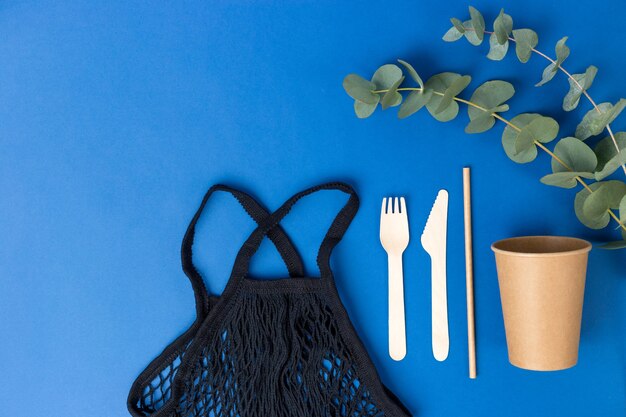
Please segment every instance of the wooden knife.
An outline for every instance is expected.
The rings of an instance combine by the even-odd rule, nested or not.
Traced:
[[[438,193],[425,226],[421,239],[422,246],[431,257],[432,323],[432,344],[433,354],[436,360],[442,361],[447,358],[449,351],[449,342],[446,281],[446,253],[447,231],[448,199],[448,192],[442,189]]]

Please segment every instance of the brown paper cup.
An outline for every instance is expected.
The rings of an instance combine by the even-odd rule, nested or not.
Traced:
[[[573,366],[577,363],[583,300],[588,254],[592,245],[584,240],[574,238],[551,236],[531,236],[506,239],[493,244],[492,249],[495,253],[510,364],[525,369],[543,371],[562,370]]]

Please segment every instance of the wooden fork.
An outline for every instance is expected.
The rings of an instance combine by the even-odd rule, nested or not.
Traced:
[[[402,255],[409,243],[409,231],[405,200],[404,197],[398,198],[383,198],[380,221],[380,241],[388,256],[388,320],[389,342],[389,353],[391,358],[397,361],[402,360],[406,354],[406,336],[403,279],[403,272]]]

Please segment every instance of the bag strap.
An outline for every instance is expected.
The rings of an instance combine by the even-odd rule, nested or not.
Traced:
[[[198,317],[203,317],[209,312],[209,296],[204,281],[193,262],[193,254],[192,250],[195,234],[196,225],[210,197],[217,191],[227,192],[234,196],[253,220],[258,224],[267,224],[271,216],[269,212],[248,194],[225,185],[218,184],[213,186],[208,190],[190,223],[183,238],[181,250],[182,268],[190,281],[194,292]],[[276,247],[287,267],[290,277],[304,277],[304,267],[300,256],[289,238],[281,227],[277,225],[267,231],[267,235]]]
[[[262,222],[246,241],[240,250],[235,261],[232,273],[225,292],[231,289],[248,274],[249,266],[251,258],[258,249],[264,237],[272,230],[278,226],[281,221],[298,201],[304,197],[322,190],[336,190],[341,191],[349,195],[349,199],[334,219],[320,246],[317,258],[317,262],[321,275],[321,279],[333,281],[333,275],[330,266],[330,256],[334,248],[342,238],[358,210],[359,204],[359,199],[353,188],[344,183],[328,183],[313,187],[296,194],[285,202],[282,206]]]

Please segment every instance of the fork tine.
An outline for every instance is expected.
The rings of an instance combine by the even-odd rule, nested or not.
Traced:
[[[402,197],[400,199],[400,209],[402,214],[404,215],[408,214],[406,212],[406,206],[405,199],[406,198]]]
[[[393,212],[393,198],[389,197],[388,199],[387,197],[387,214],[392,214]]]
[[[383,198],[382,202],[381,213],[381,217],[385,215],[386,213],[387,198]]]
[[[394,202],[394,214],[398,214],[400,213],[400,209],[398,197],[395,197]]]

